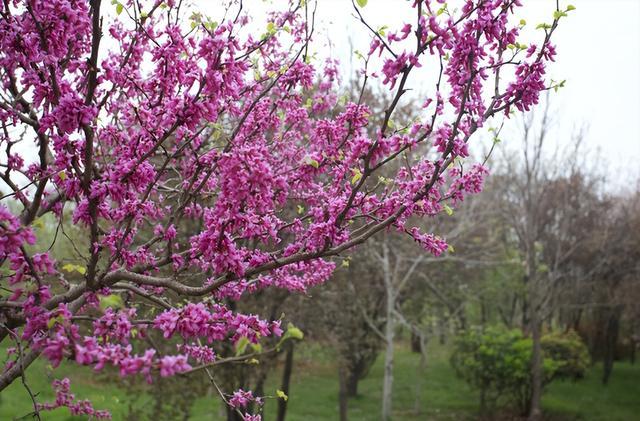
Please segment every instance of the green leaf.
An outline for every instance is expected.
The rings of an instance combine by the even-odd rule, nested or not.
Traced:
[[[553,15],[553,16],[555,20],[559,20],[562,17],[566,17],[567,15],[564,11],[556,10]]]
[[[352,184],[356,184],[359,180],[361,180],[363,175],[359,168],[352,169],[352,171],[353,175],[351,181]]]
[[[205,24],[205,28],[206,28],[210,31],[214,31],[218,26],[219,25],[217,21],[209,21]]]
[[[117,3],[116,8],[116,14],[119,15],[121,14],[124,8],[123,4],[119,3]]]
[[[99,296],[99,304],[100,308],[104,311],[108,308],[112,308],[116,309],[124,307],[124,303],[120,295],[114,294],[106,296]]]
[[[356,3],[362,8],[363,8],[367,5],[368,1],[369,0],[356,0]]]
[[[45,227],[45,225],[44,221],[42,217],[40,217],[33,221],[32,225],[33,227],[41,229]]]
[[[284,335],[284,337],[301,340],[304,338],[304,334],[300,329],[296,327],[291,323],[289,323],[288,326],[287,330]]]
[[[63,264],[62,268],[64,271],[71,272],[77,272],[83,275],[86,273],[86,268],[83,266],[69,263],[64,265]]]
[[[566,11],[571,11],[576,10],[576,7],[573,5],[568,5]]]
[[[319,169],[319,162],[316,160],[310,157],[306,157],[305,162],[307,164],[317,169],[318,167]]]
[[[288,400],[288,396],[281,390],[277,390],[276,393],[277,397],[286,401]]]
[[[280,350],[282,344],[288,340],[293,339],[302,340],[304,337],[304,333],[300,329],[296,327],[291,323],[289,323],[287,329],[282,336],[280,340],[276,346],[276,349]]]
[[[521,26],[525,26],[526,25],[526,21],[525,19],[521,19],[519,23],[520,23]]]
[[[247,347],[250,343],[249,339],[246,337],[242,337],[236,342],[235,346],[236,350],[235,355],[237,357],[245,353]]]
[[[443,207],[448,216],[452,216],[454,212],[452,208],[448,205],[446,204],[445,203]]]
[[[47,323],[47,327],[50,329],[56,325],[54,324],[60,323],[64,320],[62,315],[58,315],[49,319]]]

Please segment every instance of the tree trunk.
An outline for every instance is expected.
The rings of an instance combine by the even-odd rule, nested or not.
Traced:
[[[529,310],[529,305],[528,298],[525,293],[522,297],[522,305],[521,322],[521,326],[524,333],[528,335],[530,327]],[[524,284],[527,285],[528,281],[525,276]]]
[[[438,325],[439,335],[439,339],[440,345],[445,345],[446,343],[446,333],[447,335],[446,329],[445,316],[444,314],[440,314],[437,321]]]
[[[348,407],[347,384],[347,371],[343,365],[340,365],[338,374],[339,382],[339,421],[348,421]]]
[[[424,335],[416,335],[419,339],[418,343],[420,352],[420,358],[418,366],[417,375],[415,381],[415,400],[414,409],[416,414],[420,414],[422,412],[421,403],[423,388],[424,379],[426,371],[427,358],[426,351],[426,340]]]
[[[537,421],[541,419],[542,376],[542,359],[541,336],[542,325],[536,312],[534,311],[530,318],[531,320],[531,332],[533,344],[532,350],[531,373],[531,398],[529,406],[529,421]]]
[[[356,367],[349,371],[346,381],[346,389],[347,397],[350,398],[356,397],[358,392],[358,385],[360,377],[360,370]]]
[[[481,386],[480,393],[480,414],[484,417],[487,412],[487,399],[486,394],[488,386],[486,381],[483,381],[482,388]]]
[[[414,353],[421,353],[421,339],[419,335],[412,331],[411,334],[411,351]]]
[[[615,353],[619,330],[619,322],[622,308],[616,307],[610,313],[605,333],[605,343],[603,361],[603,373],[602,384],[607,385],[611,375],[615,358]]]
[[[227,421],[242,421],[238,412],[236,409],[229,406],[226,407],[227,415]]]
[[[282,390],[288,397],[289,393],[290,380],[293,368],[294,345],[292,341],[288,341],[290,342],[286,345],[287,347],[285,357],[285,363],[283,371],[282,381],[280,390]],[[287,404],[287,400],[280,398],[282,399],[278,399],[278,404],[277,421],[284,421],[286,416]]]
[[[467,321],[466,314],[464,309],[462,309],[459,313],[458,317],[459,325],[457,329],[456,328],[457,332],[465,332],[467,329]]]
[[[383,245],[383,262],[382,260],[384,282],[386,293],[386,305],[385,340],[386,344],[384,368],[382,403],[382,421],[389,421],[392,416],[392,400],[393,378],[394,348],[395,324],[395,315],[394,315],[396,296],[394,281],[390,266],[389,250],[386,241]]]
[[[482,331],[484,331],[487,323],[487,312],[486,305],[484,297],[480,296],[480,323]]]
[[[386,347],[384,369],[383,391],[382,402],[382,421],[390,421],[392,414],[392,399],[393,377],[394,351],[394,346],[395,326],[393,312],[393,300],[388,298],[387,309],[387,317],[385,333]]]

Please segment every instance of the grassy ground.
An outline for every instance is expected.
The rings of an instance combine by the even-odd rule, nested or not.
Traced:
[[[395,370],[394,411],[396,420],[477,420],[477,393],[455,377],[448,363],[447,349],[434,344],[430,349],[430,358],[420,397],[420,413],[415,412],[415,396],[417,355],[411,353],[403,346],[398,346]],[[545,410],[555,420],[629,420],[640,419],[640,365],[632,366],[626,363],[617,363],[610,384],[604,388],[600,383],[600,367],[594,367],[585,380],[577,383],[558,383],[551,386],[545,395],[543,403]],[[337,419],[337,391],[336,370],[329,355],[321,349],[307,345],[298,351],[296,368],[292,380],[288,413],[288,421]],[[97,408],[111,410],[115,420],[123,419],[126,413],[127,391],[104,381],[90,370],[63,366],[52,373],[57,377],[68,376],[72,378],[72,390],[79,398],[89,398]],[[349,411],[351,420],[379,420],[382,368],[380,357],[367,379],[362,381],[359,388],[360,396],[350,401]],[[0,420],[10,420],[30,412],[30,400],[20,382],[16,382],[0,395]],[[27,379],[33,391],[39,393],[38,401],[46,401],[53,397],[50,387],[51,373],[44,363],[38,361],[27,371]],[[222,420],[217,397],[211,395],[197,400],[193,406],[192,420]],[[67,409],[60,409],[44,415],[43,420],[78,420],[83,418],[69,416]],[[275,401],[268,401],[266,407],[266,420],[274,419]],[[274,394],[280,373],[275,373],[265,390]],[[141,394],[136,405],[149,404],[149,397]]]

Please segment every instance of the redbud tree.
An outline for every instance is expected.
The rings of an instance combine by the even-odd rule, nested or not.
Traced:
[[[234,312],[224,304],[268,287],[298,291],[328,281],[341,255],[381,231],[390,229],[406,234],[435,256],[447,252],[448,244],[434,233],[421,231],[410,222],[448,212],[468,194],[480,192],[487,169],[469,158],[469,139],[494,117],[503,118],[537,104],[540,92],[554,86],[545,80],[545,65],[555,57],[551,37],[565,11],[557,9],[552,22],[539,27],[537,43],[526,45],[519,41],[524,21],[514,18],[520,0],[464,0],[454,5],[432,0],[397,1],[413,18],[402,27],[376,29],[366,22],[366,1],[342,2],[371,41],[358,75],[362,88],[376,80],[391,96],[383,110],[371,109],[360,94],[341,102],[339,63],[312,55],[316,3],[293,0],[263,17],[252,16],[251,7],[238,1],[228,4],[217,22],[181,1],[4,0],[0,4],[0,174],[3,194],[0,206],[0,338],[7,343],[8,355],[0,377],[0,391],[15,381],[34,360],[45,357],[55,368],[64,359],[98,370],[112,366],[123,376],[168,376],[204,370],[235,356],[215,355],[211,344],[228,341],[240,347],[283,332],[280,321]],[[75,263],[55,261],[47,245],[38,248],[34,225],[49,217],[82,231],[87,247],[74,247]],[[429,74],[432,85],[415,78],[419,90],[414,119],[401,127],[393,123],[394,111],[407,97],[410,77],[419,69]],[[34,403],[34,411],[67,405],[74,413],[104,417],[87,402],[74,400],[66,379],[54,382],[59,396],[55,403]],[[241,390],[220,392],[248,421],[260,415],[243,414],[243,405],[262,398]],[[174,353],[161,355],[145,338],[155,332],[177,343]],[[158,307],[151,317],[141,317],[140,302]]]

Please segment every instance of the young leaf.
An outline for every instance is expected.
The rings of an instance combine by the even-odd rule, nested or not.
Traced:
[[[77,272],[83,275],[86,273],[86,268],[83,266],[70,263],[63,265],[62,268],[64,271],[71,272]]]
[[[369,0],[356,0],[356,3],[362,8],[363,8],[367,5],[368,1]]]
[[[352,184],[356,184],[362,177],[363,175],[360,169],[356,168],[352,170],[353,175],[351,181]]]
[[[250,342],[248,338],[243,336],[236,342],[235,346],[236,350],[235,355],[237,357],[243,354],[246,350],[246,349]]]
[[[319,162],[316,160],[308,156],[305,159],[305,163],[317,169],[318,167],[319,169]]]
[[[454,212],[453,213],[453,209],[448,205],[446,204],[445,203],[443,207],[448,216],[452,216]]]
[[[277,397],[286,401],[288,400],[288,396],[281,390],[277,390],[276,393]]]
[[[300,329],[296,327],[291,323],[289,323],[288,326],[287,330],[284,335],[283,337],[285,337],[295,339],[302,340],[304,336],[304,334]]]
[[[62,323],[63,319],[63,317],[62,315],[58,315],[49,319],[47,323],[47,327],[50,329],[56,324],[58,323]]]
[[[122,299],[118,294],[113,294],[106,296],[99,296],[99,303],[101,310],[105,311],[108,308],[112,308],[116,309],[124,307],[124,303]]]

